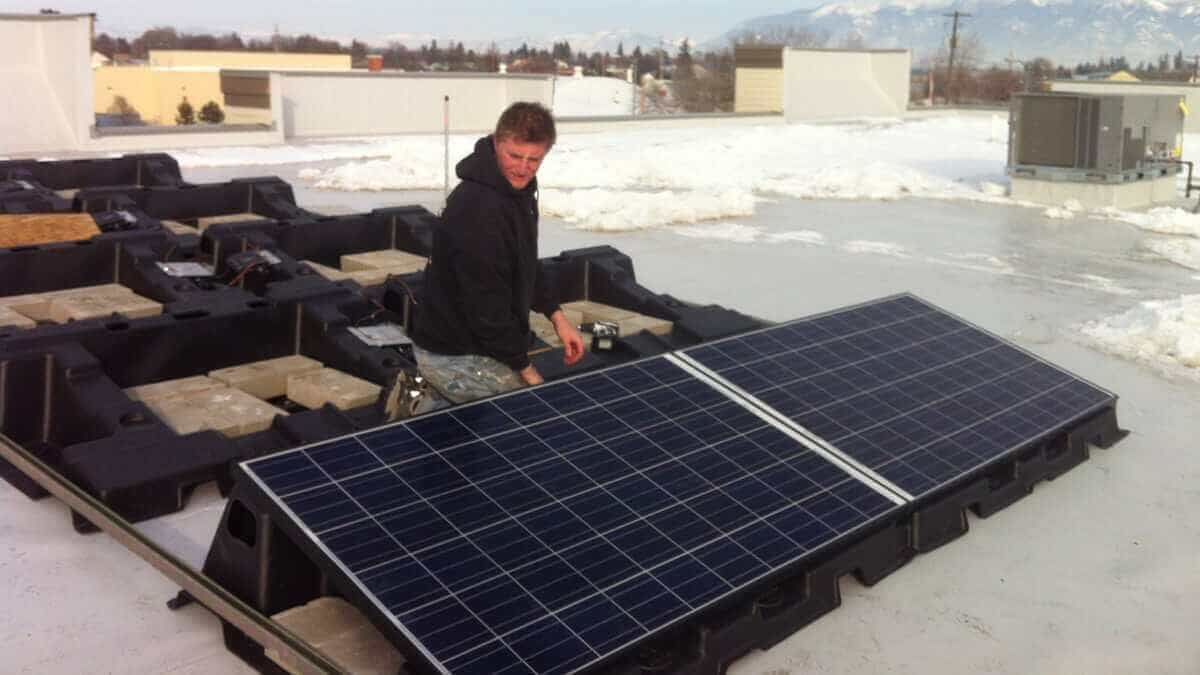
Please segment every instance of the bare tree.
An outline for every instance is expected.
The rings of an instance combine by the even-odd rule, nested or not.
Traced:
[[[818,48],[826,46],[830,40],[826,32],[817,32],[798,26],[765,26],[758,29],[746,29],[734,35],[731,42],[736,46],[771,45],[780,45],[788,47],[807,48]]]
[[[932,67],[935,74],[935,98],[942,97],[949,102],[954,102],[965,96],[969,98],[975,95],[975,84],[972,74],[984,57],[984,50],[980,36],[976,33],[969,33],[960,37],[955,53],[954,72],[948,72],[949,56],[949,48],[944,44],[933,57]]]
[[[838,47],[845,49],[852,49],[861,50],[867,48],[864,37],[858,31],[852,31],[843,36]]]

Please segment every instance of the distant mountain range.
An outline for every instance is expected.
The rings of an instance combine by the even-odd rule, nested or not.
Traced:
[[[1043,56],[1064,65],[1123,56],[1133,65],[1142,60],[1153,61],[1165,52],[1173,55],[1181,50],[1190,62],[1200,50],[1200,0],[958,0],[836,0],[818,7],[751,19],[733,28],[719,39],[700,45],[702,49],[718,49],[748,31],[768,36],[793,27],[829,36],[829,46],[841,46],[849,39],[873,48],[906,48],[912,50],[915,63],[946,45],[952,22],[945,14],[955,9],[972,15],[960,21],[960,34],[976,34],[980,39],[984,62],[1000,62],[1011,54],[1019,60]]]

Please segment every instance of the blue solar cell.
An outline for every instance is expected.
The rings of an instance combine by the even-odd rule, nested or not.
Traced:
[[[580,665],[595,658],[595,653],[577,636],[557,618],[547,618],[523,627],[510,636],[506,640],[527,665],[536,672],[553,674],[570,672]]]
[[[360,575],[367,588],[393,613],[399,615],[416,609],[441,598],[444,594],[444,588],[428,571],[424,566],[407,556],[389,560],[387,565],[378,565]]]
[[[505,644],[499,640],[492,640],[471,650],[457,655],[446,663],[446,668],[456,675],[529,675],[534,672]]]
[[[732,588],[747,582],[769,571],[768,567],[747,550],[730,538],[721,538],[709,543],[697,550],[694,554],[697,560],[712,571],[718,577]]]
[[[406,427],[402,426],[391,426],[380,430],[361,434],[358,438],[370,451],[384,463],[389,465],[427,454],[429,450],[428,446]]]
[[[338,560],[353,573],[358,573],[379,564],[400,559],[405,553],[398,543],[388,535],[387,531],[374,521],[363,521],[321,534],[320,540],[333,555]]]
[[[549,460],[530,467],[526,471],[526,475],[546,492],[556,499],[564,498],[582,491],[595,487],[595,482],[564,459],[556,457]]]
[[[284,454],[260,460],[256,465],[256,474],[265,485],[278,496],[328,483],[328,477],[302,452]]]
[[[603,654],[644,633],[645,629],[611,600],[602,595],[596,595],[560,612],[559,618],[598,654]]]
[[[487,436],[517,428],[518,423],[494,404],[489,402],[485,402],[454,410],[451,414],[455,419],[477,436],[481,437]]]
[[[363,518],[366,514],[346,493],[338,484],[327,484],[282,498],[283,503],[315,532],[319,532]]]
[[[368,513],[381,514],[417,501],[418,497],[391,469],[381,469],[341,481],[342,488],[347,495],[353,495],[355,501]]]
[[[662,625],[686,613],[690,609],[679,597],[650,575],[642,574],[617,585],[608,591],[609,598],[632,618],[643,626],[652,625]]]
[[[616,583],[641,571],[631,559],[604,538],[595,537],[560,553],[562,559],[590,582],[597,589]]]

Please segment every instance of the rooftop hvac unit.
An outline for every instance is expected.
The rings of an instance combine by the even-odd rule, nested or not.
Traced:
[[[1014,97],[1010,111],[1010,140],[1008,164],[1010,175],[1058,180],[1121,182],[1161,176],[1178,170],[1177,161],[1181,153],[1184,110],[1181,97],[1174,95],[1104,95],[1073,93],[1021,94]]]

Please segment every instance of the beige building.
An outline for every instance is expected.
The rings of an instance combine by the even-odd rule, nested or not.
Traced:
[[[739,47],[735,49],[735,112],[782,112],[788,120],[834,119],[867,116],[896,116],[904,113],[908,104],[911,56],[906,50],[809,49],[774,46]]]
[[[148,64],[131,66],[103,65],[94,66],[94,108],[97,113],[117,112],[117,97],[121,97],[150,125],[174,125],[178,105],[186,98],[197,112],[207,102],[216,101],[226,113],[226,123],[255,123],[264,121],[259,114],[248,113],[237,106],[227,106],[219,72],[223,68],[235,68],[240,70],[345,71],[351,70],[351,57],[347,54],[306,54],[238,51],[150,50]]]
[[[735,63],[735,112],[783,112],[784,73],[783,68],[783,47],[779,45],[757,46],[737,46],[734,51]]]

